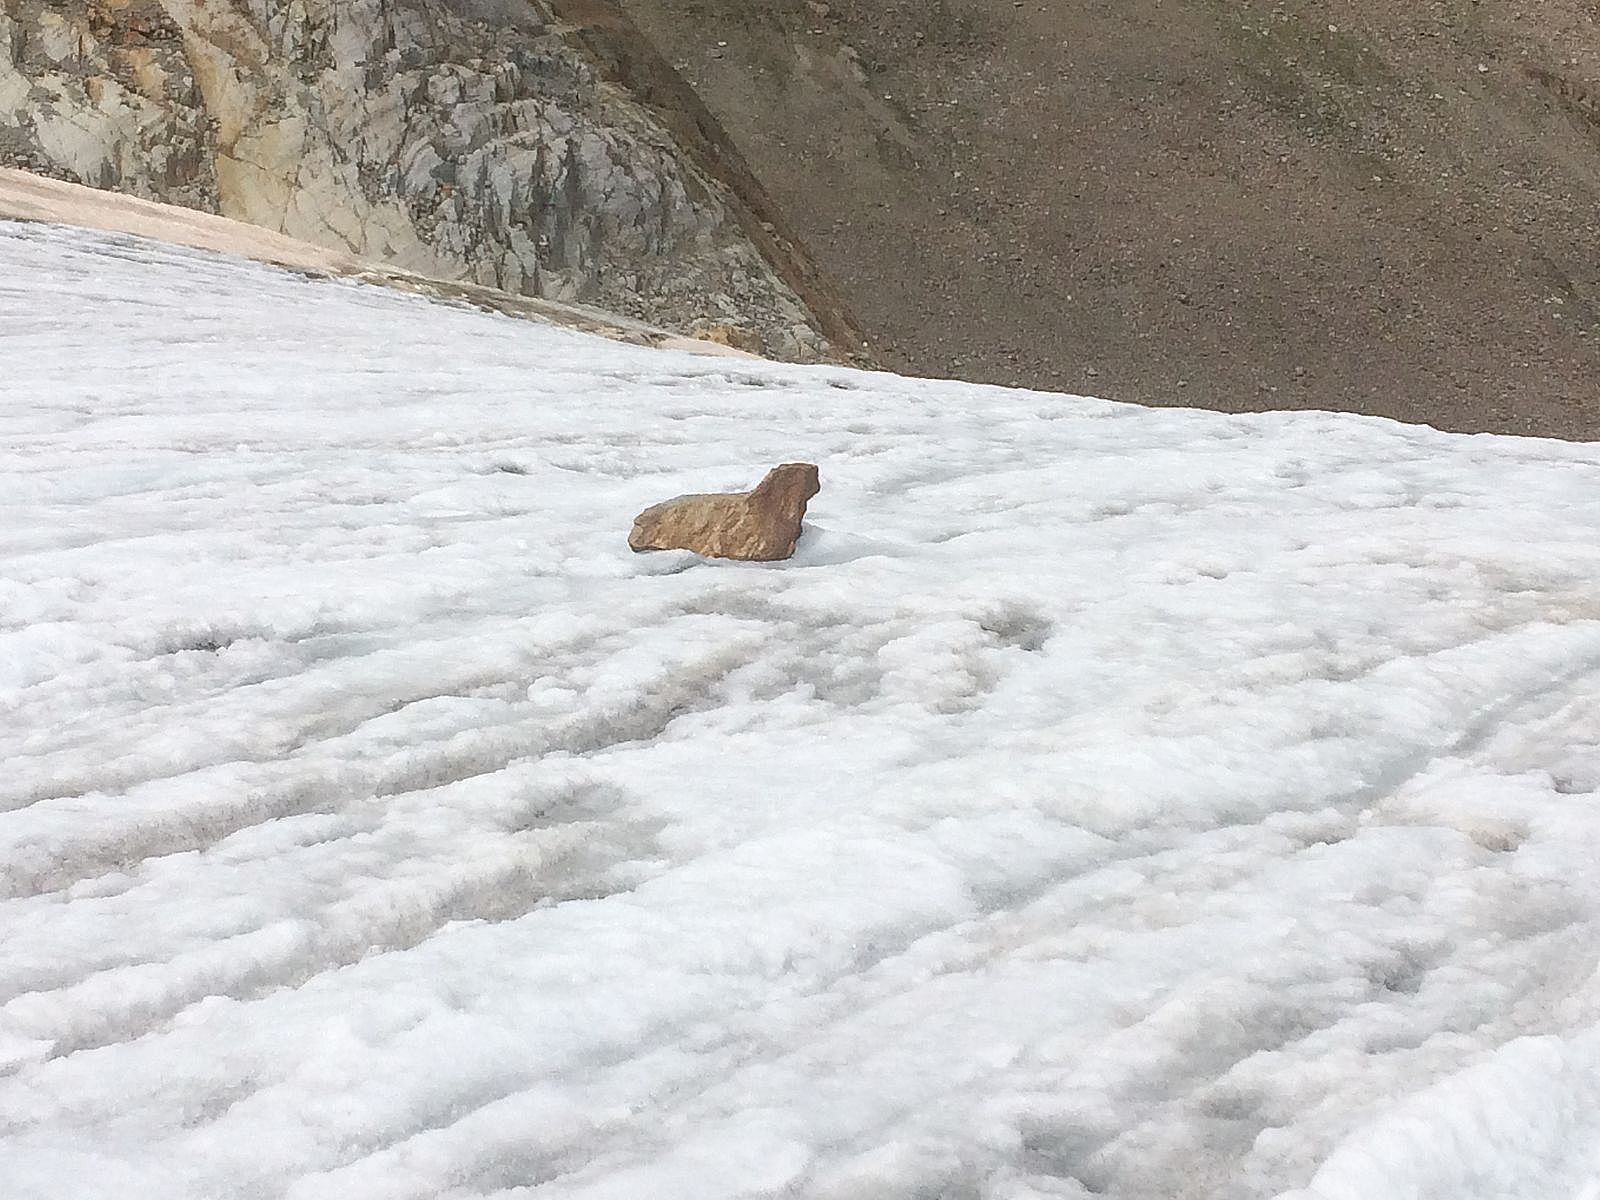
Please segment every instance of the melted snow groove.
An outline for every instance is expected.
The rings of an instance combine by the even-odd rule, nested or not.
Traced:
[[[617,893],[638,880],[636,874],[617,870],[652,855],[649,829],[620,823],[577,822],[560,828],[547,847],[535,839],[517,839],[504,864],[475,868],[461,867],[415,883],[384,888],[380,902],[356,902],[301,917],[286,927],[252,931],[218,943],[200,954],[167,962],[138,963],[10,996],[0,993],[0,1003],[24,1014],[48,1010],[71,1015],[55,1028],[50,1058],[61,1057],[143,1037],[168,1027],[169,1019],[208,996],[248,1001],[379,954],[411,949],[453,922],[508,922],[545,906],[578,899],[593,900]],[[130,1000],[121,985],[140,976],[161,978],[159,993]]]
[[[691,671],[679,672],[645,697],[621,699],[552,720],[535,711],[518,711],[513,720],[464,728],[444,743],[374,755],[358,751],[354,761],[339,757],[346,746],[360,747],[363,727],[425,701],[457,697],[463,693],[525,692],[532,678],[477,676],[444,693],[434,688],[396,700],[363,695],[341,703],[342,715],[315,713],[286,732],[281,771],[270,761],[208,763],[185,776],[148,778],[141,781],[160,806],[127,820],[92,823],[76,839],[60,840],[47,848],[16,847],[7,857],[0,896],[21,898],[64,889],[112,870],[129,871],[148,858],[204,850],[254,826],[303,815],[340,813],[378,800],[436,789],[501,771],[511,765],[555,753],[581,757],[657,737],[674,721],[713,702],[718,683],[748,660],[744,651],[714,652]],[[54,798],[70,802],[86,800],[100,789],[95,786]],[[221,793],[196,803],[186,797],[192,794]]]

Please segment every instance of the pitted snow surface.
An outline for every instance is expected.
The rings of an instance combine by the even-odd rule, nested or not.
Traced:
[[[109,235],[0,225],[0,1194],[11,1200],[151,1197],[975,1200],[1039,1197],[1589,1197],[1600,1195],[1600,457],[1590,447],[1469,437],[1324,414],[1231,417],[873,375],[678,357]],[[627,550],[632,514],[678,492],[747,489],[775,462],[818,461],[824,483],[794,561],[751,567]]]

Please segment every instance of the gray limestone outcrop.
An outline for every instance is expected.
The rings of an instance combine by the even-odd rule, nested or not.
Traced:
[[[848,327],[806,302],[752,238],[753,218],[744,199],[691,156],[651,110],[605,76],[573,28],[540,3],[506,0],[0,0],[0,164],[216,213],[424,274],[609,310],[689,333],[732,326],[749,330],[773,356],[805,360],[831,356],[827,334]]]

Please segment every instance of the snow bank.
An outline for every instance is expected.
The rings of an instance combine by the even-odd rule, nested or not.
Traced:
[[[1246,417],[1137,409],[1077,398],[667,354],[113,236],[0,224],[0,759],[0,1196],[868,1198],[1593,1196],[1600,939],[1600,453],[1585,446],[1479,438],[1322,414]],[[817,460],[824,480],[795,560],[759,567],[628,552],[632,514],[673,493],[748,488],[772,462]]]
[[[1592,1030],[1579,1036],[1526,1038],[1511,1043],[1484,1061],[1403,1102],[1341,1145],[1317,1174],[1311,1187],[1284,1200],[1361,1200],[1373,1196],[1543,1196],[1593,1200],[1600,1195],[1600,1031]]]
[[[149,239],[311,273],[333,275],[445,300],[464,301],[479,307],[628,341],[714,357],[754,358],[759,356],[719,343],[672,333],[638,321],[584,306],[504,293],[492,288],[432,278],[357,257],[225,217],[0,167],[0,219],[61,225]]]

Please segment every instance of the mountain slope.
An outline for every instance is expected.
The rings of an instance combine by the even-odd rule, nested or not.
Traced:
[[[920,373],[1064,387],[1150,403],[1188,402],[1222,409],[1323,408],[1374,413],[1451,428],[1597,437],[1600,420],[1600,18],[1588,0],[1305,1],[1287,4],[1176,0],[1065,4],[940,0],[622,0],[623,5],[691,79],[891,361]]]
[[[215,213],[409,271],[566,303],[583,302],[681,332],[707,332],[777,356],[807,360],[856,354],[861,340],[843,307],[817,281],[802,248],[786,241],[782,255],[743,195],[633,97],[606,79],[572,27],[543,4],[516,0],[235,0],[209,4],[185,0],[8,0],[0,9],[0,163]]]
[[[1327,414],[1234,417],[850,372],[676,356],[117,236],[0,223],[0,509],[0,1193],[12,1200],[400,1197],[1258,1197],[1291,1192],[1301,1200],[1577,1196],[1600,1175],[1598,684],[1600,680],[1600,452],[1567,444],[1471,437]],[[773,461],[815,459],[824,480],[795,560],[757,568],[626,550],[631,515],[674,493],[747,486]]]

